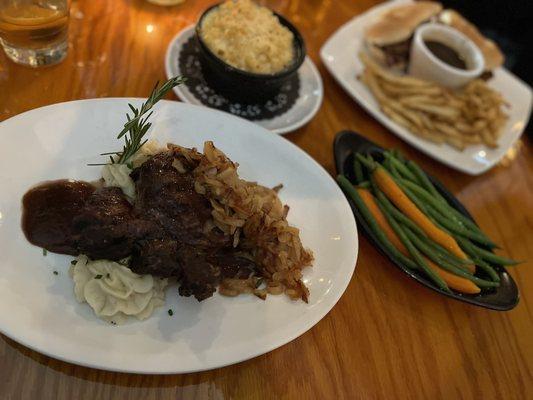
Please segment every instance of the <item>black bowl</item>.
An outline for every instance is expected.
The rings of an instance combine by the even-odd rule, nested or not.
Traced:
[[[493,265],[501,279],[500,287],[489,290],[483,290],[480,294],[474,295],[462,294],[454,292],[449,293],[440,289],[421,272],[411,270],[401,263],[395,260],[381,244],[377,238],[355,206],[352,200],[348,198],[349,202],[358,224],[363,230],[368,239],[393,263],[411,277],[427,287],[446,296],[471,304],[495,310],[502,311],[510,310],[518,304],[519,298],[519,293],[513,278],[509,275],[504,267]],[[334,143],[334,155],[337,172],[346,176],[354,182],[353,163],[353,152],[369,153],[375,159],[379,161],[383,159],[384,149],[360,135],[350,131],[342,131],[337,134]],[[455,208],[474,222],[472,217],[461,203],[435,178],[428,175],[430,180],[442,196]]]
[[[305,59],[306,53],[305,44],[302,36],[290,22],[280,15],[274,12],[282,25],[286,27],[293,33],[294,59],[291,65],[276,74],[260,74],[248,72],[234,67],[226,63],[210,50],[203,40],[200,32],[203,19],[207,14],[220,5],[220,3],[205,10],[195,27],[195,36],[199,46],[201,67],[207,81],[217,92],[234,101],[253,102],[264,102],[279,92],[280,88],[294,76]]]

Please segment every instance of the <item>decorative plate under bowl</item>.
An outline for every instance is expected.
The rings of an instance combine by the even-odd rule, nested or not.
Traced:
[[[177,95],[182,101],[189,103],[216,109],[250,120],[276,133],[281,134],[291,132],[307,123],[317,112],[322,102],[323,96],[322,80],[314,64],[308,56],[292,80],[283,86],[280,91],[270,99],[262,103],[246,103],[233,101],[216,92],[206,80],[200,66],[198,45],[194,37],[194,27],[191,26],[178,33],[170,43],[167,50],[165,63],[167,77],[183,75],[188,78],[186,84],[174,88]]]

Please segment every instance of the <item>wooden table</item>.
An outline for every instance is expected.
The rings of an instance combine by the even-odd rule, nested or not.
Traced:
[[[311,330],[292,342],[270,353],[237,365],[202,373],[167,376],[143,376],[105,372],[71,365],[43,356],[0,336],[0,399],[7,399],[261,399],[444,398],[533,399],[533,154],[530,140],[525,136],[498,167],[479,177],[466,176],[425,157],[382,127],[345,94],[325,70],[318,57],[320,46],[342,24],[375,4],[374,0],[273,0],[266,3],[292,20],[304,35],[310,56],[318,66],[324,81],[325,97],[321,110],[308,125],[286,137],[301,147],[333,174],[332,141],[336,132],[345,128],[357,130],[382,145],[399,148],[444,182],[470,210],[486,232],[514,258],[529,261],[511,271],[521,291],[521,303],[513,310],[506,313],[484,310],[439,296],[408,278],[381,255],[362,236],[356,272],[345,294],[333,310]],[[153,6],[141,0],[73,2],[68,59],[54,67],[31,69],[15,65],[0,54],[0,121],[33,108],[54,103],[85,98],[116,96],[146,96],[156,80],[165,80],[163,60],[167,44],[178,31],[191,24],[212,1],[188,0],[183,5],[169,8]]]

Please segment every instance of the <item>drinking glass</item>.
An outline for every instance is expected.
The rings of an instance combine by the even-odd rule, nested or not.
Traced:
[[[0,43],[8,57],[16,63],[32,66],[51,65],[59,62],[64,59],[67,53],[67,40],[69,16],[69,0],[0,0]]]

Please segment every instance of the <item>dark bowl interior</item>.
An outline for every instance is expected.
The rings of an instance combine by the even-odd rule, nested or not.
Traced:
[[[201,28],[203,20],[207,14],[220,5],[220,3],[212,6],[203,12],[195,28],[195,35],[200,51],[200,63],[206,79],[217,92],[233,100],[238,100],[246,102],[261,102],[267,100],[277,93],[282,86],[296,73],[305,59],[306,53],[305,43],[299,31],[287,20],[282,16],[274,12],[280,23],[291,31],[294,37],[293,43],[294,47],[294,59],[291,65],[276,74],[260,74],[249,72],[233,67],[214,54],[204,42],[201,35]]]
[[[362,229],[367,238],[393,263],[408,275],[420,283],[441,294],[464,302],[495,310],[504,311],[512,309],[518,304],[519,298],[518,289],[512,277],[507,273],[506,269],[500,266],[493,265],[501,278],[500,287],[489,290],[483,290],[480,294],[474,295],[462,294],[454,292],[450,293],[443,291],[436,286],[422,273],[411,270],[402,264],[394,260],[389,253],[380,243],[364,219],[355,206],[352,200],[348,198],[349,202],[358,224]],[[337,134],[334,143],[334,154],[337,172],[343,174],[353,182],[355,177],[353,171],[353,152],[369,153],[375,159],[379,161],[383,159],[384,149],[360,135],[350,131],[342,131]],[[434,177],[428,175],[429,179],[444,198],[457,210],[475,222],[463,205]]]

